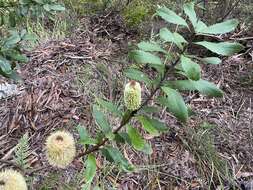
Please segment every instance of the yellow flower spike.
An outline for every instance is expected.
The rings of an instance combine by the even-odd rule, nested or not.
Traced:
[[[25,179],[20,173],[16,171],[11,169],[7,169],[7,170],[0,172],[0,190],[26,190],[28,189],[27,186]]]
[[[136,110],[140,107],[141,103],[141,87],[139,83],[135,81],[130,81],[130,82],[126,84],[124,92],[124,100],[126,108],[132,111]]]
[[[64,131],[58,131],[53,133],[47,138],[46,143],[46,153],[47,159],[50,165],[61,168],[66,168],[74,159],[76,152],[75,142],[72,134],[68,132]]]

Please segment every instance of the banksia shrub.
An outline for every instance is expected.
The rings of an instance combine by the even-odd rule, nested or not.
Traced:
[[[18,172],[14,170],[10,169],[0,172],[0,190],[26,190],[28,189],[26,183],[26,182],[23,176]]]
[[[47,138],[46,143],[46,153],[47,159],[50,165],[61,168],[66,168],[73,160],[75,156],[76,150],[75,144],[73,136],[68,132],[62,131],[58,131],[53,133]]]
[[[128,108],[126,109],[132,110],[130,111],[136,110],[140,107],[141,103],[141,87],[139,83],[135,81],[130,81],[130,82],[126,84],[124,92],[124,98],[125,106]]]

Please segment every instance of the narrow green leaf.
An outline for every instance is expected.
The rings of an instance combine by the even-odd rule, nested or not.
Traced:
[[[203,21],[199,20],[198,19],[196,26],[195,27],[195,31],[198,32],[206,28],[207,26]]]
[[[198,64],[194,62],[189,58],[185,57],[186,56],[181,55],[181,59],[180,57],[182,67],[188,78],[192,79],[193,80],[199,80],[201,76],[201,68]]]
[[[86,183],[91,183],[96,173],[96,160],[94,155],[90,154],[89,154],[85,164],[86,167],[85,174]]]
[[[183,49],[182,43],[187,43],[187,41],[179,34],[175,32],[175,33],[170,32],[167,28],[162,28],[161,30],[160,28],[160,32],[159,34],[161,39],[162,39],[167,42],[171,42],[176,44],[180,49]]]
[[[223,34],[233,31],[237,27],[239,23],[237,19],[230,19],[232,20],[223,21],[225,22],[215,24],[202,29],[198,31],[199,33],[206,34],[215,34],[213,35],[219,34]]]
[[[165,93],[167,96],[167,102],[165,102],[165,105],[173,115],[175,115],[180,121],[185,122],[187,121],[188,117],[188,112],[187,107],[180,93],[179,93],[175,90],[168,87],[162,87],[162,89]]]
[[[145,41],[141,42],[138,44],[138,48],[144,51],[159,52],[167,53],[165,50],[160,47],[160,45],[154,42],[143,42]]]
[[[137,63],[146,64],[148,63],[153,64],[162,65],[162,63],[159,57],[152,54],[151,53],[140,50],[135,50],[131,52],[130,57],[132,57]]]
[[[198,91],[202,94],[211,97],[221,97],[223,96],[223,92],[217,86],[212,83],[205,80],[199,79],[201,80],[195,81],[189,80],[185,80],[169,81],[163,84],[166,86],[168,86],[175,89],[185,91],[185,90]]]
[[[80,138],[80,143],[84,145],[95,145],[99,142],[97,140],[90,137],[85,127],[80,125],[78,125],[77,128]]]
[[[116,116],[121,117],[123,116],[123,114],[121,110],[114,104],[111,102],[104,100],[100,98],[97,98],[97,100],[98,104],[102,106],[102,107],[106,109]]]
[[[181,25],[188,27],[187,23],[186,22],[183,18],[179,16],[173,11],[165,7],[161,7],[159,8],[158,8],[156,12],[157,14],[158,15],[166,21],[170,23]]]
[[[50,5],[50,10],[59,11],[65,11],[65,7],[59,4],[53,4],[55,5]]]
[[[131,68],[126,70],[125,70],[124,74],[129,78],[133,80],[134,80],[146,83],[147,85],[151,85],[152,83],[152,82],[146,74],[136,69]]]
[[[2,71],[3,72],[6,74],[11,74],[12,73],[12,69],[10,63],[7,59],[0,57],[0,68]]]
[[[203,61],[205,63],[212,64],[216,64],[214,65],[219,64],[223,61],[217,57],[205,57],[207,58],[202,58],[201,61]]]
[[[158,113],[160,111],[160,107],[152,106],[143,106],[141,110],[140,109],[139,113]]]
[[[114,137],[114,133],[113,135],[112,130],[110,126],[110,125],[106,119],[104,115],[101,111],[100,112],[98,108],[95,104],[93,107],[93,116],[95,119],[97,124],[104,133],[106,137],[112,140]]]
[[[222,42],[216,43],[204,41],[200,41],[202,42],[196,42],[195,44],[203,46],[213,52],[218,54],[226,56],[230,56],[243,50],[244,48],[245,47],[238,43]]]
[[[191,22],[194,28],[195,28],[195,27],[197,23],[197,18],[196,13],[194,9],[194,2],[190,2],[183,5],[185,6],[183,8],[185,13],[189,18],[189,19]]]
[[[106,147],[102,149],[103,156],[104,155],[107,159],[107,160],[111,162],[115,162],[115,163],[120,165],[121,166],[123,170],[128,171],[133,171],[134,168],[133,165],[129,164],[128,160],[125,158],[124,157],[120,151],[116,148],[110,146],[106,146]]]
[[[214,84],[204,80],[201,80],[197,81],[192,81],[196,89],[201,93],[208,96],[213,97],[222,97],[223,95],[222,89],[221,91],[215,84],[214,86]]]
[[[141,123],[143,128],[149,133],[154,136],[158,136],[160,135],[158,130],[154,127],[149,118],[145,116],[138,116],[138,119]]]
[[[143,148],[146,142],[145,141],[139,133],[137,129],[132,127],[133,126],[128,125],[127,128],[127,132],[129,136],[133,146],[135,149],[141,151]]]

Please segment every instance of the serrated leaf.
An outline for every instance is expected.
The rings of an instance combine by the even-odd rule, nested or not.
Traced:
[[[157,9],[156,14],[158,15],[166,21],[170,23],[181,25],[188,27],[188,26],[186,22],[183,18],[179,16],[173,11],[165,7],[161,7]]]
[[[91,183],[96,173],[96,160],[94,155],[93,154],[89,154],[85,164],[86,168],[85,171],[85,175],[86,183]]]
[[[194,9],[194,4],[193,2],[189,2],[189,3],[184,4],[184,7],[183,8],[185,13],[189,18],[189,19],[191,22],[194,28],[195,28],[195,27],[197,23],[197,18],[196,13]]]
[[[128,125],[127,130],[129,137],[131,141],[131,144],[136,150],[141,151],[147,154],[152,154],[152,152],[153,152],[151,147],[150,144],[147,143],[139,133],[137,129],[132,127],[133,126]]]
[[[158,113],[160,110],[160,108],[155,106],[143,106],[141,110],[139,110],[139,113]]]
[[[95,119],[97,124],[103,132],[107,138],[109,138],[111,141],[114,137],[114,133],[113,135],[112,130],[110,126],[110,125],[106,119],[104,115],[101,111],[100,112],[98,108],[95,104],[93,107],[93,116]]]
[[[132,127],[133,126],[128,125],[127,128],[127,132],[131,141],[132,144],[135,149],[141,151],[143,148],[146,142],[145,141],[139,133],[137,129]]]
[[[223,96],[223,92],[217,86],[212,83],[205,80],[199,79],[201,80],[195,81],[189,80],[185,80],[169,81],[163,84],[170,87],[171,88],[172,88],[184,91],[187,90],[195,91],[199,91],[201,94],[206,95],[212,97],[221,97]]]
[[[213,35],[219,34],[223,34],[233,31],[237,27],[239,23],[237,19],[230,19],[232,20],[223,21],[225,22],[215,24],[202,29],[198,31],[198,33],[207,34],[215,34]]]
[[[182,67],[188,78],[192,79],[193,80],[199,80],[201,76],[201,69],[199,65],[191,60],[191,59],[186,57],[182,55],[181,55],[180,59]]]
[[[162,89],[165,93],[167,96],[166,100],[165,105],[173,115],[177,117],[180,121],[185,122],[187,121],[188,117],[188,112],[187,107],[180,93],[173,89],[168,87],[162,87]]]
[[[145,64],[149,63],[151,64],[162,65],[162,63],[159,57],[152,54],[151,53],[140,50],[135,50],[131,52],[130,57],[131,57],[138,63]]]
[[[157,56],[149,52],[147,52],[140,50],[135,50],[130,52],[129,56],[138,63],[143,64],[148,64],[152,67],[156,69],[161,72],[163,71],[164,67],[165,67],[160,58],[160,57]]]
[[[159,136],[159,132],[153,125],[148,117],[144,116],[138,116],[138,119],[141,123],[143,128],[149,133],[154,136]]]
[[[48,6],[50,7],[50,10],[59,11],[65,11],[65,7],[63,5],[57,4],[52,5]]]
[[[205,63],[211,64],[215,64],[216,65],[221,63],[223,61],[217,57],[205,57],[207,58],[202,58],[201,61],[203,61]]]
[[[166,132],[168,129],[165,124],[155,119],[150,118],[146,116],[139,116],[137,117],[138,119],[141,123],[143,128],[152,135],[155,136],[159,136],[160,134],[160,132]]]
[[[126,76],[127,77],[133,80],[134,80],[138,81],[143,82],[148,85],[151,85],[152,83],[152,82],[146,74],[136,69],[131,68],[126,70],[125,69],[124,73]]]
[[[201,93],[208,96],[213,97],[222,97],[223,95],[222,89],[221,91],[217,86],[212,83],[209,82],[205,80],[200,80],[198,81],[192,81],[196,89]]]
[[[21,41],[21,39],[19,35],[15,30],[14,32],[12,32],[11,36],[5,40],[3,47],[8,48],[9,48],[15,45],[19,42]]]
[[[80,143],[84,145],[95,145],[99,142],[97,140],[90,137],[85,127],[84,127],[80,125],[78,125],[77,128],[80,138]]]
[[[143,42],[145,41],[141,42],[137,45],[139,49],[143,50],[144,51],[159,52],[167,53],[165,50],[160,47],[160,45],[154,42]]]
[[[196,42],[195,44],[203,46],[213,52],[218,54],[226,56],[230,56],[243,50],[244,48],[245,47],[238,43],[222,42],[217,43],[205,41],[200,41],[202,42]]]
[[[116,116],[121,117],[123,116],[123,114],[121,110],[114,104],[112,102],[106,101],[100,98],[97,98],[97,100],[98,104],[102,106],[104,108],[109,111]]]
[[[0,58],[0,68],[3,73],[7,74],[7,75],[12,73],[12,70],[10,62],[6,59],[1,57]]]
[[[180,49],[183,49],[182,43],[187,43],[187,41],[179,34],[175,32],[175,33],[170,32],[167,28],[162,28],[161,30],[160,28],[160,32],[159,34],[161,39],[162,39],[167,42],[171,42],[176,44]]]
[[[134,168],[133,165],[129,164],[128,160],[125,158],[124,157],[120,151],[116,148],[110,146],[106,146],[106,147],[102,149],[103,156],[104,155],[107,159],[107,160],[111,162],[115,162],[115,163],[120,165],[121,166],[123,170],[128,171],[133,171]]]

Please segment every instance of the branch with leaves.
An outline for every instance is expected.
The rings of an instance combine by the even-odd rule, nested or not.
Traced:
[[[162,133],[168,131],[167,125],[154,116],[164,107],[182,123],[186,125],[188,120],[190,107],[186,104],[181,93],[183,91],[196,91],[204,95],[211,97],[223,97],[223,92],[216,85],[201,78],[201,68],[200,64],[212,64],[216,65],[222,63],[220,56],[230,56],[241,51],[244,47],[240,44],[235,42],[196,41],[196,36],[204,36],[213,37],[231,32],[237,27],[238,21],[234,19],[208,26],[196,16],[194,3],[186,3],[183,8],[185,15],[184,17],[178,15],[173,11],[164,6],[158,8],[155,15],[161,18],[170,24],[174,24],[178,26],[178,31],[171,32],[168,27],[161,28],[159,33],[151,40],[141,42],[137,45],[137,49],[130,52],[129,56],[136,64],[124,71],[125,76],[131,80],[125,87],[124,94],[125,111],[121,109],[113,103],[103,99],[97,98],[97,104],[93,105],[93,116],[98,128],[97,133],[95,137],[91,137],[85,127],[79,125],[77,128],[80,138],[79,142],[83,147],[83,151],[76,154],[74,138],[69,132],[54,132],[47,138],[46,145],[46,153],[49,164],[55,167],[65,168],[76,158],[84,157],[86,160],[85,164],[86,168],[85,175],[86,184],[83,186],[83,190],[90,189],[94,177],[96,173],[96,158],[94,153],[98,151],[103,154],[107,160],[117,165],[123,170],[128,172],[134,170],[134,166],[128,162],[116,145],[123,143],[127,143],[138,151],[148,154],[152,154],[152,147],[143,137],[137,127],[132,126],[133,119],[139,123],[144,131],[152,136],[158,136]],[[204,48],[219,56],[205,57],[191,54],[193,45],[200,48]],[[113,129],[108,121],[106,113],[111,116],[117,117],[121,121],[118,127]],[[149,94],[143,102],[141,99],[141,85],[146,87],[150,90]],[[190,34],[188,39],[179,33],[181,29],[187,29]],[[144,66],[149,67],[152,72],[153,78],[143,71]],[[154,106],[149,106],[150,100],[154,101]],[[174,48],[170,48],[173,44]]]

